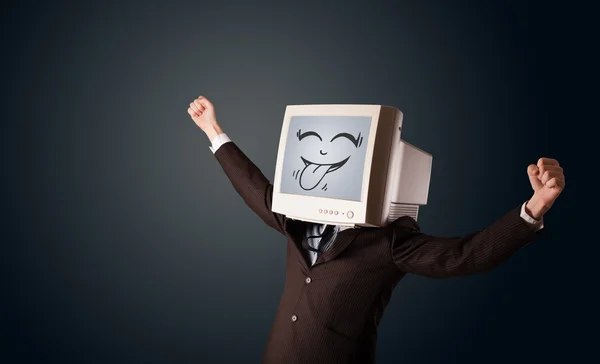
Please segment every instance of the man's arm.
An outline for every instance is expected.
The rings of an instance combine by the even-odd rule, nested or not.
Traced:
[[[212,144],[211,149],[235,189],[241,196],[247,205],[266,223],[281,233],[285,235],[286,216],[271,212],[273,186],[252,161],[225,135],[217,122],[214,107],[206,98],[200,97],[191,103],[188,112],[194,121],[206,134]]]
[[[249,207],[267,224],[283,234],[285,234],[285,226],[286,218],[284,215],[271,212],[272,200],[273,186],[263,174],[233,142],[229,142],[224,144],[215,152],[215,156],[235,189]]]
[[[521,215],[524,204],[512,210],[487,228],[461,237],[437,237],[421,233],[417,230],[408,233],[405,227],[398,226],[395,230],[392,252],[393,260],[402,271],[433,278],[445,278],[469,275],[486,272],[496,267],[505,261],[518,250],[535,239],[540,228],[539,223],[533,224],[525,220]]]
[[[525,204],[515,208],[485,229],[477,231],[462,237],[442,238],[421,233],[417,228],[410,229],[400,224],[394,228],[392,247],[392,257],[397,266],[405,272],[436,278],[440,278],[469,275],[489,271],[505,261],[518,250],[532,241],[543,226],[543,215],[548,211],[564,188],[565,182],[563,170],[555,159],[540,158],[537,165],[528,166],[528,174],[534,194]]]

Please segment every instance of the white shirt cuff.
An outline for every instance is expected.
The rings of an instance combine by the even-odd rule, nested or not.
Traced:
[[[231,141],[228,136],[224,133],[220,134],[218,134],[212,141],[212,146],[209,146],[209,148],[213,153],[213,154],[224,144]]]
[[[520,216],[537,231],[541,230],[544,227],[543,222],[543,218],[539,220],[537,220],[528,215],[525,209],[525,207],[528,201],[526,201],[522,206]]]

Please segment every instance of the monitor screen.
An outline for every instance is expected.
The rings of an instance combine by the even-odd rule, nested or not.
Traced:
[[[283,160],[280,191],[282,193],[358,201],[361,201],[361,195],[367,145],[372,118],[368,116],[293,116],[290,120]]]

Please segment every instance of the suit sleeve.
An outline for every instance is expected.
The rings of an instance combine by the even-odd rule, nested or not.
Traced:
[[[216,158],[235,189],[245,202],[263,221],[276,230],[285,235],[286,216],[271,211],[272,201],[273,186],[252,161],[232,142],[227,142],[219,147],[214,154]]]
[[[421,233],[418,228],[409,229],[401,226],[395,227],[392,241],[392,256],[395,263],[402,271],[433,278],[444,278],[471,275],[486,272],[496,267],[505,261],[518,250],[534,240],[537,235],[536,229],[525,221],[520,215],[521,205],[509,212],[486,228],[461,237],[437,237]]]

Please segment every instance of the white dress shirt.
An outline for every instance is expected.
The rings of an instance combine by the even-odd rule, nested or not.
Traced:
[[[521,207],[520,217],[524,219],[529,224],[537,231],[543,228],[543,219],[537,220],[527,214],[525,208],[527,201],[525,201]],[[231,141],[229,137],[223,133],[216,136],[212,141],[212,145],[208,148],[214,153],[224,144]],[[307,236],[313,236],[322,234],[326,226],[325,224],[309,224],[306,232]],[[329,248],[334,240],[338,232],[346,229],[348,226],[338,226],[334,231],[332,238],[323,248],[325,251]],[[312,248],[317,249],[321,238],[312,238],[308,239],[308,243]],[[312,264],[314,264],[317,258],[317,252],[309,251]]]

